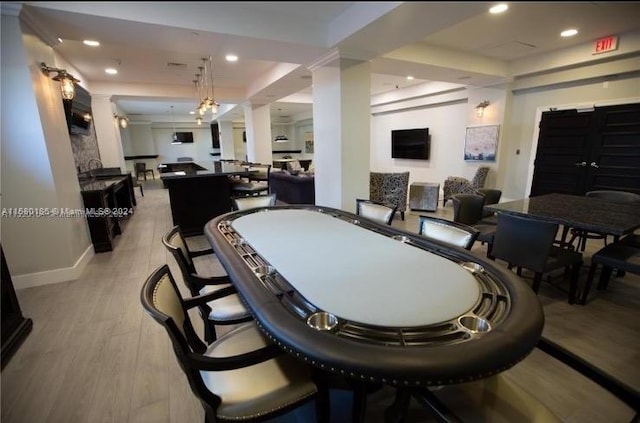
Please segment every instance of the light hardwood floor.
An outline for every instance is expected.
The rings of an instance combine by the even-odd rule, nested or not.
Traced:
[[[139,197],[136,211],[126,224],[113,252],[96,254],[80,279],[68,282],[17,291],[25,317],[33,319],[33,331],[2,372],[2,423],[202,422],[203,413],[178,366],[164,330],[143,313],[139,298],[142,283],[155,267],[168,263],[177,279],[181,280],[178,268],[161,243],[161,237],[172,225],[167,193],[157,180],[144,182],[145,197]],[[627,275],[612,281],[607,292],[598,292],[586,306],[567,305],[565,291],[544,282],[539,296],[546,314],[545,335],[635,387],[640,389],[640,277]],[[633,415],[631,410],[612,396],[538,350],[504,374],[543,401],[566,422],[628,422]],[[393,390],[385,388],[370,395],[366,422],[381,422],[385,409],[393,398]],[[332,395],[332,422],[349,421],[349,394],[335,391]],[[414,422],[434,421],[427,412],[413,403],[407,421]],[[395,219],[394,226],[413,231],[417,229],[418,213],[408,212],[405,221]],[[308,422],[312,413],[304,409],[277,421]],[[582,277],[587,275],[589,255],[602,245],[602,241],[589,241]],[[188,238],[192,246],[207,246],[204,237]],[[435,214],[451,218],[451,204],[439,209]],[[203,272],[215,271],[216,265],[209,263]],[[483,255],[485,247],[477,245],[473,250]]]

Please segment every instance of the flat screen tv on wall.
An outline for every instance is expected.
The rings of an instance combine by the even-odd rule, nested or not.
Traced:
[[[429,160],[430,145],[429,132],[428,128],[421,128],[417,129],[413,129],[391,130],[391,146],[392,158],[406,159]]]
[[[175,137],[174,135],[173,139],[180,143],[193,143],[193,133],[191,132],[175,132]]]
[[[70,134],[91,135],[92,112],[91,107],[91,97],[88,91],[81,86],[74,83],[75,97],[71,100],[63,100],[63,104],[69,132]]]

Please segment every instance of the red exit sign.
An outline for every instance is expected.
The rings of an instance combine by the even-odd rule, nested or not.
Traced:
[[[596,40],[593,54],[598,54],[606,52],[613,51],[617,49],[618,37],[616,36],[609,36]]]

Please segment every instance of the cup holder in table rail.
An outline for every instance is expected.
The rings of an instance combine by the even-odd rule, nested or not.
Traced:
[[[411,243],[411,239],[409,237],[402,235],[395,235],[391,237],[393,239],[399,241],[403,243]]]
[[[337,328],[338,320],[336,316],[327,312],[317,312],[310,315],[307,319],[307,324],[311,327],[317,330],[322,331],[331,331]]]
[[[228,242],[233,246],[239,246],[246,245],[247,243],[245,239],[241,238],[234,238],[236,239],[232,239]]]
[[[254,274],[260,278],[262,278],[268,276],[273,275],[277,272],[273,266],[264,265],[266,266],[259,266],[254,268],[253,270]]]
[[[489,321],[485,319],[478,316],[472,315],[463,315],[458,318],[458,324],[464,329],[469,332],[473,334],[484,333],[488,332],[492,329]]]
[[[472,273],[484,273],[485,271],[484,267],[481,265],[477,263],[473,262],[465,262],[460,265],[465,269]]]

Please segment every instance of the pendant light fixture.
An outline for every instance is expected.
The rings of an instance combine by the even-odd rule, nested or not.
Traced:
[[[173,132],[172,139],[172,144],[182,144],[178,139],[176,130],[175,125],[175,121],[173,112],[174,106],[172,105],[171,104],[170,108],[172,123]]]
[[[212,59],[211,55],[207,58],[202,58],[203,66],[198,67],[200,74],[196,75],[198,78],[200,90],[200,96],[202,99],[199,104],[198,109],[198,113],[203,117],[207,110],[211,110],[212,114],[217,114],[219,105],[215,100],[214,86],[213,79]]]
[[[200,74],[196,74],[196,79],[191,82],[194,82],[195,91],[195,95],[197,111],[198,114],[202,114],[204,113],[200,113],[200,108],[198,104],[199,98],[198,79],[199,81]],[[197,115],[196,120],[197,125],[201,125],[202,123],[202,116],[198,116]]]
[[[284,132],[281,127],[281,134],[276,136],[274,140],[274,142],[278,143],[287,142],[289,141],[288,137],[284,134]],[[279,108],[278,107],[278,112],[280,112],[283,110]],[[280,116],[281,118],[284,116]]]
[[[198,67],[200,73],[196,75],[197,81],[198,99],[199,103],[197,109],[198,114],[202,116],[206,113],[206,104],[202,97],[206,95],[204,92],[204,82],[203,84],[204,66]]]

